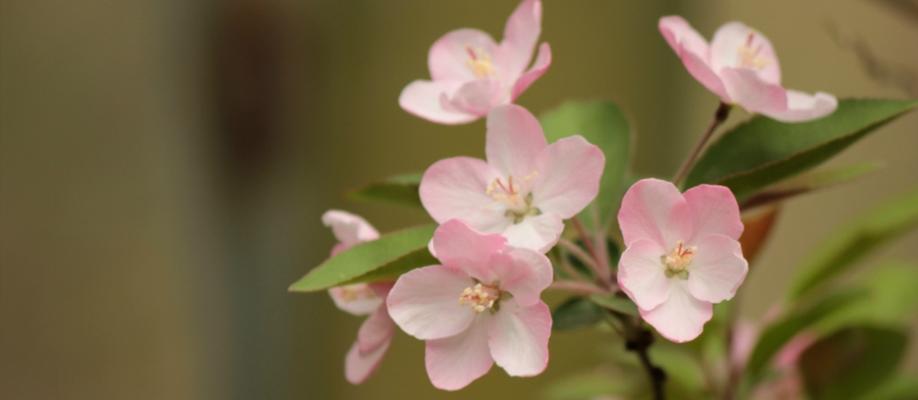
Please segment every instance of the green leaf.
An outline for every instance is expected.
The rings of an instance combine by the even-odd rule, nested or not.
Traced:
[[[625,189],[625,176],[629,165],[630,153],[630,130],[627,120],[621,111],[614,103],[607,101],[574,101],[564,103],[559,107],[542,115],[540,121],[549,142],[553,142],[565,137],[579,134],[591,143],[599,147],[604,153],[606,162],[600,185],[600,191],[594,203],[594,207],[598,207],[600,222],[605,223],[617,209],[621,196]],[[581,219],[588,227],[592,227],[592,217],[588,208],[581,213]]]
[[[611,379],[610,376],[614,376],[612,372],[606,371],[592,372],[569,376],[553,382],[545,388],[543,398],[547,400],[584,400],[600,398],[605,395],[621,395],[629,392],[633,384],[627,380],[619,379]]]
[[[650,359],[657,365],[662,367],[666,372],[668,378],[666,382],[668,392],[672,392],[675,384],[683,395],[674,398],[687,398],[689,393],[694,394],[691,398],[706,398],[702,394],[705,384],[705,369],[700,363],[685,347],[665,342],[658,342],[649,348]]]
[[[889,379],[893,374],[904,355],[907,341],[907,333],[901,330],[868,326],[859,326],[842,329],[814,343],[802,353],[799,364],[807,392],[813,400],[832,399],[858,399]]]
[[[802,174],[770,186],[744,201],[741,208],[745,211],[751,208],[784,200],[788,198],[846,183],[876,171],[880,167],[875,163],[862,163],[840,167],[827,168]]]
[[[345,284],[367,281],[373,278],[389,277],[422,266],[436,264],[436,260],[429,254],[426,248],[437,226],[430,224],[389,233],[376,240],[359,244],[327,260],[290,286],[289,291],[304,292],[318,291]]]
[[[876,400],[911,400],[918,399],[918,378],[907,376],[897,376],[890,379],[879,386],[868,394],[862,397],[863,399]]]
[[[386,202],[416,207],[422,207],[420,200],[418,191],[422,173],[409,173],[390,177],[378,182],[369,184],[348,194],[349,198],[356,201],[382,202]]]
[[[827,117],[812,121],[793,124],[783,123],[761,116],[757,116],[727,132],[710,147],[690,172],[686,184],[686,188],[703,183],[715,183],[730,187],[738,198],[745,199],[763,187],[816,166],[838,153],[884,124],[909,111],[918,105],[918,101],[847,99],[839,102],[837,110]]]
[[[896,262],[869,269],[866,276],[856,279],[856,287],[865,290],[865,297],[859,301],[851,304],[816,325],[814,330],[821,332],[833,332],[845,326],[869,324],[877,326],[899,326],[907,324],[912,321],[918,313],[918,282],[918,265],[910,263]]]
[[[598,294],[590,296],[590,300],[597,305],[612,311],[632,316],[637,316],[639,315],[637,307],[629,298],[612,295],[600,295]]]
[[[594,325],[603,319],[605,315],[605,311],[587,299],[580,297],[575,297],[566,301],[557,307],[552,313],[553,323],[553,329],[558,330],[567,330]]]
[[[860,259],[880,245],[918,226],[918,189],[885,203],[870,211],[845,228],[840,228],[827,243],[806,259],[803,265],[798,268],[799,272],[790,292],[790,299],[795,300],[829,283],[851,267]]]

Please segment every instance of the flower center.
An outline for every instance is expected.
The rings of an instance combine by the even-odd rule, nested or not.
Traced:
[[[505,216],[511,219],[514,224],[522,222],[526,217],[540,215],[541,211],[532,205],[533,199],[533,195],[523,188],[519,184],[514,182],[513,176],[509,176],[506,183],[498,178],[491,182],[486,190],[487,195],[506,206]],[[523,178],[523,183],[525,184],[532,180],[538,173],[534,170],[531,174]]]
[[[757,70],[761,70],[769,63],[768,59],[760,54],[763,47],[763,44],[754,45],[755,37],[755,32],[749,32],[746,41],[738,48],[738,63],[740,67]]]
[[[484,285],[480,282],[472,286],[464,289],[459,298],[459,303],[468,305],[474,310],[479,313],[486,311],[486,310],[497,311],[499,307],[499,301],[501,297],[501,292],[496,286]]]
[[[486,78],[494,75],[495,70],[490,57],[487,52],[480,48],[474,48],[470,46],[466,46],[466,51],[469,56],[467,63],[468,66],[475,76],[479,78]]]
[[[676,276],[681,279],[687,279],[689,274],[687,268],[691,263],[697,251],[697,247],[693,246],[685,247],[683,240],[678,240],[675,248],[668,254],[661,255],[661,260],[665,268],[665,275],[669,278]]]
[[[355,284],[357,285],[352,285],[339,287],[340,298],[346,302],[350,302],[361,299],[370,299],[376,297],[376,293],[367,285]]]

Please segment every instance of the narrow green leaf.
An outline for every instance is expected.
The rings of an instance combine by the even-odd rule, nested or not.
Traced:
[[[816,166],[838,153],[884,124],[909,111],[918,105],[918,101],[847,99],[839,102],[838,108],[832,115],[813,121],[793,124],[783,123],[761,116],[757,116],[727,132],[708,149],[689,174],[685,187],[705,183],[715,183],[730,187],[739,199],[744,199],[763,187]]]
[[[590,296],[590,300],[594,303],[609,310],[628,315],[635,316],[639,315],[637,307],[632,301],[627,298],[613,295],[597,295],[599,294]]]
[[[378,182],[369,184],[348,194],[349,198],[356,201],[382,202],[386,202],[416,207],[422,207],[419,196],[418,190],[422,174],[420,173],[409,173],[390,177]]]
[[[918,399],[918,378],[911,376],[905,376],[901,375],[892,378],[880,385],[869,393],[861,397],[865,400],[911,400]]]
[[[816,191],[852,181],[878,170],[879,166],[875,163],[861,163],[842,167],[828,168],[805,173],[770,186],[743,202],[742,206],[743,210],[784,200],[788,198]]]
[[[908,334],[902,330],[869,326],[856,326],[842,329],[829,336],[815,342],[802,353],[799,363],[805,387],[811,399],[815,400],[846,399],[858,399],[891,378],[904,355]]]
[[[614,103],[607,101],[579,101],[577,102],[566,102],[559,107],[542,115],[540,120],[549,143],[565,137],[579,134],[591,143],[599,147],[604,153],[606,162],[600,186],[600,191],[594,204],[598,208],[600,220],[603,224],[617,210],[620,198],[625,189],[625,175],[629,165],[630,153],[630,130],[627,120],[621,111]],[[581,213],[581,220],[586,224],[592,225],[592,217],[588,209]]]
[[[415,268],[431,264],[433,259],[427,252],[427,245],[432,236],[436,226],[431,224],[402,230],[387,234],[374,241],[359,244],[327,260],[290,286],[289,291],[302,292],[318,291],[348,283],[364,281],[366,277],[378,277],[391,276]]]
[[[553,329],[558,330],[567,330],[594,325],[604,318],[605,311],[587,299],[579,297],[575,297],[566,301],[557,307],[553,312]]]
[[[880,245],[918,226],[918,189],[876,207],[846,227],[839,229],[827,243],[819,248],[797,269],[799,272],[790,292],[790,299],[795,300],[829,283],[853,266],[855,262]]]
[[[865,297],[859,301],[853,303],[822,321],[814,327],[814,331],[827,333],[835,331],[845,326],[869,324],[876,326],[901,326],[912,322],[918,313],[918,278],[918,265],[910,263],[896,262],[870,268],[865,275],[855,281],[854,286],[865,290]]]

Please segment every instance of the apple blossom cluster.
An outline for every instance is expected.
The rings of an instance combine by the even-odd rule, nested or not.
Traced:
[[[366,317],[346,358],[345,378],[356,385],[367,379],[382,361],[397,328],[426,344],[425,366],[432,385],[443,390],[459,390],[488,372],[495,363],[511,376],[528,377],[542,373],[548,364],[552,314],[541,293],[552,286],[556,274],[548,254],[562,241],[588,247],[582,253],[592,255],[596,242],[585,234],[577,218],[597,197],[607,159],[602,150],[575,132],[550,144],[537,117],[514,102],[548,70],[552,60],[549,44],[542,43],[531,66],[541,31],[542,3],[538,0],[524,0],[508,18],[501,43],[479,29],[455,29],[434,42],[427,57],[431,80],[417,80],[404,87],[398,102],[406,112],[437,124],[462,124],[485,118],[485,160],[461,156],[435,161],[423,174],[417,189],[422,206],[438,225],[427,247],[438,263],[415,268],[390,281],[351,284],[328,289],[335,304],[348,313]],[[629,187],[621,199],[617,220],[624,250],[614,265],[598,265],[618,272],[614,279],[584,286],[590,290],[631,300],[636,306],[641,320],[671,342],[682,343],[697,339],[712,316],[714,304],[732,299],[747,275],[748,265],[739,241],[744,229],[736,196],[725,186],[702,184],[680,192],[679,182],[643,178]],[[727,106],[735,105],[780,121],[806,121],[824,116],[836,109],[837,99],[825,93],[808,94],[783,88],[777,57],[768,39],[759,32],[735,21],[720,27],[709,45],[681,16],[661,17],[658,28],[690,74]],[[321,217],[339,242],[331,251],[333,256],[381,236],[364,218],[334,209]],[[600,245],[616,238],[597,227],[601,234]],[[602,257],[589,262],[603,264]]]

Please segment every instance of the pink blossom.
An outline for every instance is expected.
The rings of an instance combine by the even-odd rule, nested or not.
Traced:
[[[754,388],[749,395],[749,399],[770,399],[801,398],[804,393],[803,380],[797,364],[804,351],[808,348],[818,339],[817,335],[810,331],[804,331],[797,334],[782,347],[774,357],[771,363],[774,372],[770,379],[761,383]],[[731,368],[735,369],[737,373],[741,375],[759,337],[760,333],[757,324],[742,319],[734,327],[731,355]]]
[[[400,106],[409,113],[436,123],[449,124],[468,123],[486,115],[495,106],[511,103],[535,81],[545,73],[551,63],[551,52],[548,43],[541,44],[535,63],[527,70],[541,30],[542,5],[540,0],[524,0],[508,19],[504,33],[504,40],[498,44],[485,32],[475,29],[460,29],[447,33],[435,42],[429,51],[428,64],[432,80],[416,80],[404,88],[399,99]]]
[[[620,258],[618,274],[619,285],[637,305],[643,318],[667,339],[677,342],[691,341],[702,333],[703,326],[712,316],[712,304],[732,298],[747,273],[748,265],[742,254],[738,240],[743,228],[736,199],[727,187],[712,185],[700,185],[682,193],[671,183],[655,179],[643,179],[634,184],[624,196],[618,218],[626,248]]]
[[[553,277],[551,264],[545,256],[534,251],[507,246],[501,235],[477,233],[458,220],[451,220],[441,225],[435,232],[432,245],[441,264],[415,269],[401,276],[389,294],[387,302],[390,315],[403,331],[426,342],[426,369],[434,387],[445,390],[458,390],[485,374],[495,362],[511,376],[533,376],[543,372],[548,362],[548,343],[552,322],[549,308],[540,298],[541,292],[551,284]]]
[[[392,282],[367,284],[363,283],[337,287],[329,289],[329,294],[338,308],[354,315],[360,316],[369,315],[359,329],[357,339],[348,352],[345,359],[345,375],[347,380],[354,384],[361,384],[375,371],[389,347],[395,330],[395,326],[384,306],[385,299],[392,286]],[[380,236],[377,231],[361,217],[343,211],[329,210],[322,216],[323,223],[331,228],[339,243],[332,248],[332,256],[359,243],[376,239]]]
[[[449,158],[437,162],[427,169],[420,184],[420,197],[425,208],[436,221],[442,223],[451,219],[459,219],[480,232],[503,234],[512,246],[536,250],[544,253],[556,243],[564,227],[563,220],[574,216],[592,201],[598,192],[600,179],[605,161],[602,151],[578,135],[567,137],[549,145],[536,118],[523,108],[515,105],[506,105],[494,109],[487,118],[486,153],[487,161],[466,157]]]
[[[777,57],[769,40],[759,32],[739,22],[731,22],[719,27],[710,44],[681,16],[668,16],[660,19],[659,29],[665,39],[682,61],[688,72],[706,88],[720,97],[721,101],[727,104],[737,104],[749,111],[761,114],[782,122],[799,122],[820,118],[833,112],[837,106],[836,97],[820,91],[813,95],[784,88],[781,83],[781,72]]]

